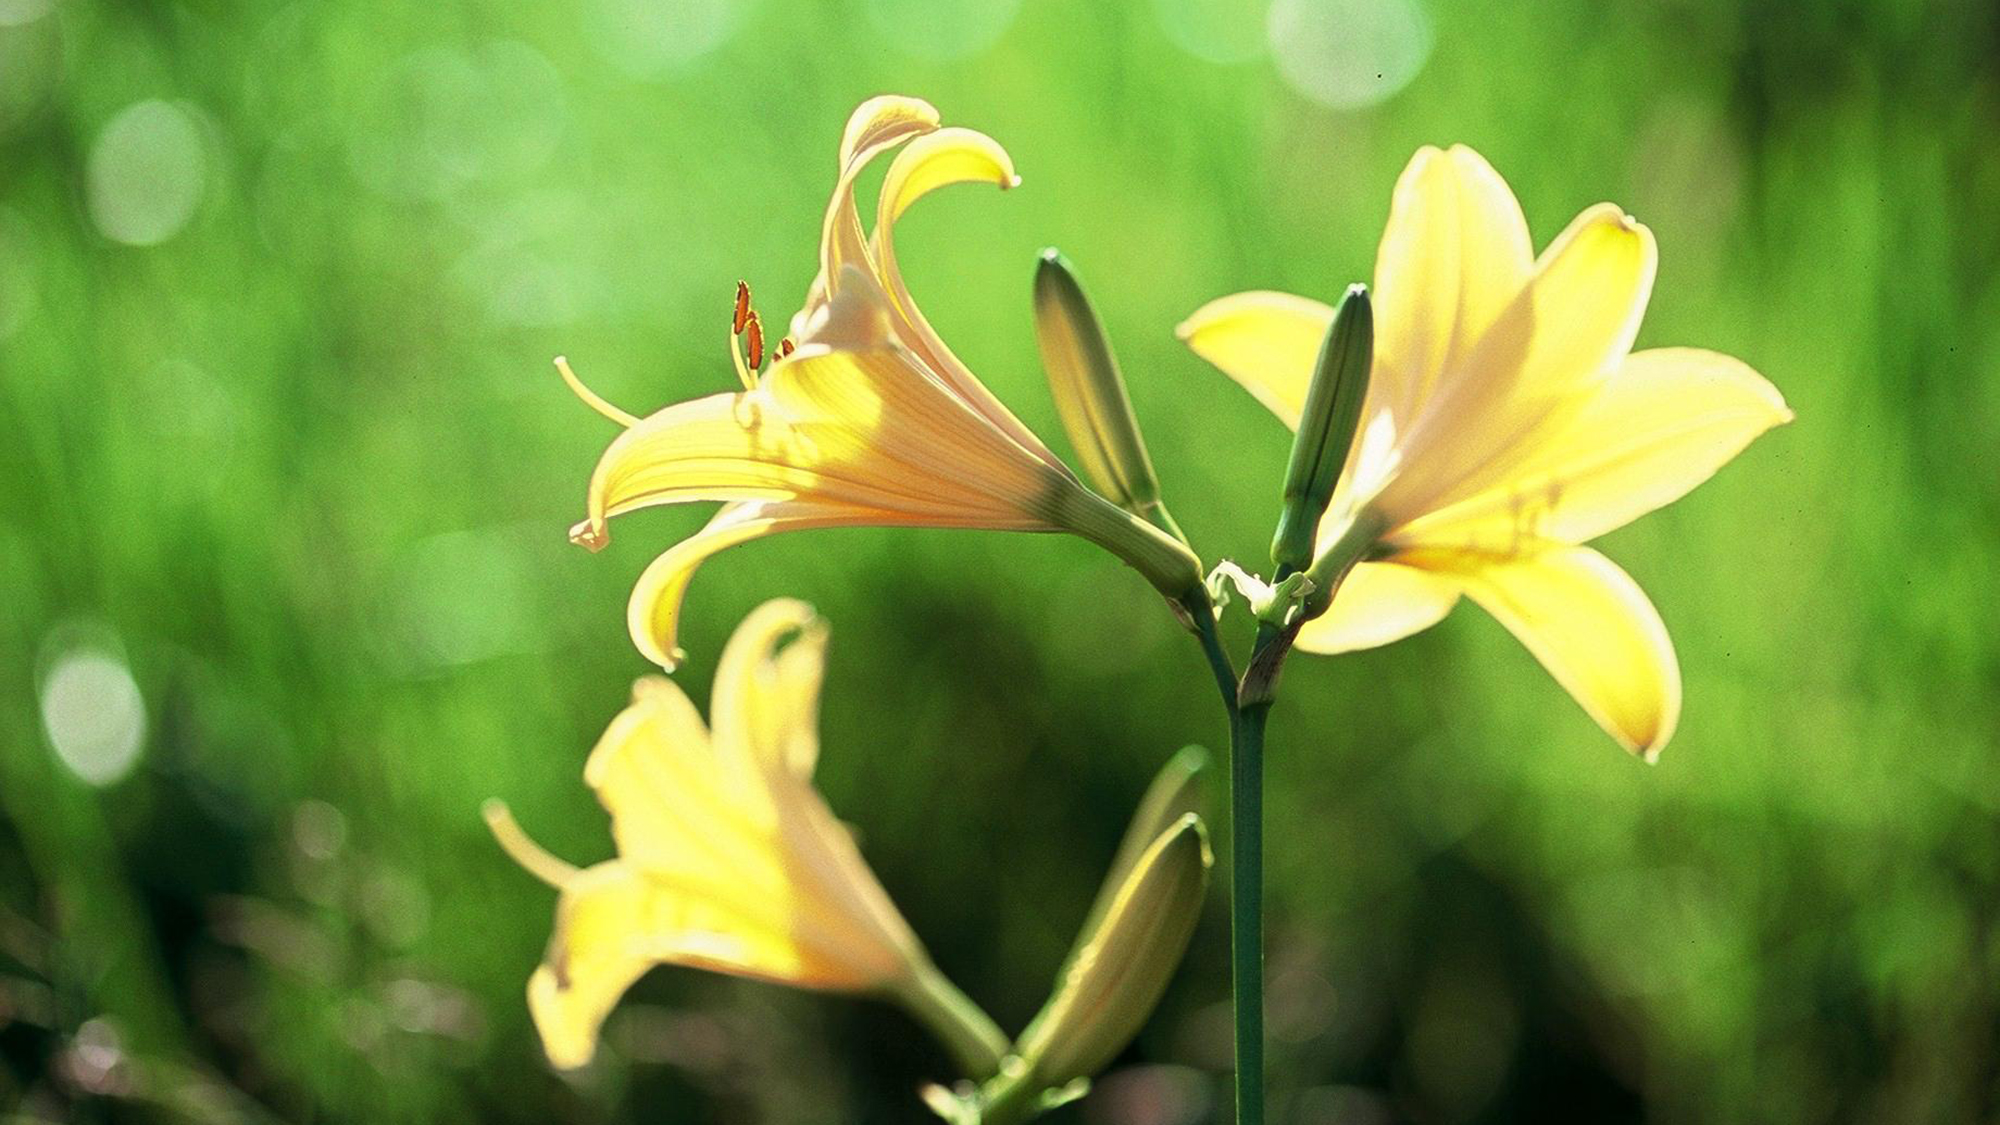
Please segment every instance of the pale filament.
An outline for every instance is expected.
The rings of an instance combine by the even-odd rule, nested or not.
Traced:
[[[557,370],[571,390],[587,405],[611,421],[628,428],[638,423],[638,418],[608,402],[589,388],[576,376],[565,357],[559,355],[554,361]]]

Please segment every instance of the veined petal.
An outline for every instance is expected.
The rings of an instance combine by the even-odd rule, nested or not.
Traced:
[[[860,103],[845,126],[838,161],[838,169],[844,173],[858,162],[865,163],[867,151],[936,129],[941,118],[934,106],[921,99],[900,95],[878,95]]]
[[[571,531],[571,538],[595,550],[609,538],[605,522],[611,517],[646,506],[705,500],[785,500],[811,490],[820,482],[815,474],[778,454],[777,449],[790,443],[790,432],[757,392],[726,392],[663,408],[623,432],[607,447],[592,475],[587,497],[587,519]]]
[[[1047,529],[1046,507],[1053,490],[1075,483],[1026,452],[982,418],[967,411],[907,351],[893,345],[853,351],[805,346],[771,372],[756,391],[720,394],[664,408],[627,430],[610,444],[591,479],[587,519],[571,536],[594,548],[607,539],[607,518],[647,506],[695,501],[782,501],[798,499],[891,512],[911,523],[1015,529]]]
[[[635,584],[628,605],[628,627],[634,643],[645,657],[671,672],[685,655],[677,646],[678,619],[685,592],[697,568],[711,556],[730,547],[777,532],[843,526],[881,525],[895,522],[893,517],[877,510],[797,501],[777,503],[744,503],[727,505],[698,532],[670,548],[649,565]]]
[[[1379,496],[1378,508],[1399,524],[1485,490],[1536,451],[1535,441],[1574,418],[1628,352],[1644,312],[1655,274],[1656,254],[1652,233],[1613,205],[1602,204],[1584,211],[1538,260],[1532,282],[1509,303],[1468,354],[1463,366],[1446,373],[1401,442],[1402,468]]]
[[[1448,371],[1463,379],[1475,345],[1528,283],[1533,269],[1532,246],[1521,208],[1503,179],[1480,155],[1463,145],[1444,151],[1427,146],[1416,153],[1399,179],[1377,259],[1374,299],[1377,305],[1376,361],[1371,385],[1403,429],[1409,428]]]
[[[804,347],[769,376],[765,388],[778,413],[790,421],[814,464],[866,489],[840,492],[847,501],[920,516],[958,517],[939,526],[989,526],[999,529],[1047,527],[1051,499],[1059,491],[1077,488],[1073,476],[1038,458],[984,416],[970,411],[915,354],[894,344],[883,347],[819,352]]]
[[[1765,431],[1793,417],[1777,389],[1747,365],[1731,357],[1701,349],[1671,348],[1634,352],[1570,424],[1538,447],[1508,478],[1487,491],[1420,520],[1395,535],[1395,541],[1410,548],[1439,547],[1511,554],[1527,541],[1584,542],[1676,500],[1707,479]]]
[[[1291,429],[1296,430],[1321,345],[1333,317],[1333,308],[1319,301],[1274,291],[1251,291],[1220,298],[1201,307],[1176,327],[1176,333],[1191,349],[1249,391]]]
[[[808,310],[830,298],[845,264],[868,264],[867,246],[854,200],[855,182],[864,168],[880,154],[937,128],[940,116],[932,105],[919,99],[885,94],[868,100],[853,112],[844,132],[839,159],[840,170],[823,225],[820,274],[813,282],[806,305]]]
[[[871,238],[871,252],[901,340],[973,411],[981,415],[1030,454],[1066,475],[1070,471],[954,354],[924,316],[902,279],[893,241],[894,223],[920,198],[939,188],[962,183],[991,183],[1005,190],[1019,184],[1011,158],[995,140],[974,130],[948,126],[919,138],[898,154],[886,174],[878,202],[877,222]]]
[[[1503,559],[1453,552],[1426,552],[1403,557],[1409,562],[1445,575],[1460,584],[1466,594],[1514,633],[1601,727],[1632,752],[1651,762],[1669,740],[1677,723],[1682,697],[1681,679],[1671,640],[1654,607],[1631,577],[1599,553],[1586,547],[1554,546],[1525,558]]]
[[[725,757],[740,760],[746,768],[759,772],[781,770],[809,779],[818,752],[817,725],[819,695],[828,630],[810,605],[795,599],[779,598],[766,602],[742,621],[726,645],[717,668],[711,699],[717,748]]]
[[[876,236],[878,244],[885,241],[882,234],[920,198],[937,188],[959,183],[986,182],[1005,188],[1017,185],[1019,180],[1007,151],[988,135],[961,127],[943,127],[920,137],[899,153],[887,172],[878,201]]]
[[[1301,650],[1330,654],[1383,646],[1426,629],[1442,620],[1456,604],[1461,592],[1453,581],[1393,562],[1364,562],[1356,565],[1339,587],[1329,611],[1302,627],[1295,642]]]

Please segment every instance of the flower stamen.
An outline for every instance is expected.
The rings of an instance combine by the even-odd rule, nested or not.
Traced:
[[[578,869],[549,853],[529,838],[514,819],[507,805],[498,799],[490,799],[482,805],[482,814],[494,836],[504,851],[532,875],[553,887],[560,889],[576,877]]]
[[[613,405],[590,389],[576,376],[565,357],[559,356],[553,360],[556,368],[567,385],[583,402],[601,415],[623,427],[629,428],[639,421],[637,417]]]
[[[754,309],[749,313],[744,332],[744,336],[748,353],[748,365],[752,371],[761,368],[764,356],[764,345],[761,321]]]

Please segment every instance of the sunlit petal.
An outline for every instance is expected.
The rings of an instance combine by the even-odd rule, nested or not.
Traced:
[[[1680,713],[1682,685],[1672,643],[1656,610],[1630,576],[1596,551],[1582,547],[1557,546],[1511,561],[1450,552],[1430,552],[1406,557],[1459,583],[1467,595],[1514,633],[1598,724],[1632,752],[1652,761],[1671,737]]]
[[[701,531],[668,549],[645,569],[633,589],[628,606],[628,626],[632,639],[644,657],[672,671],[684,657],[677,643],[679,617],[683,598],[697,568],[711,556],[730,547],[776,532],[890,522],[886,512],[797,501],[793,502],[732,504],[724,507]]]
[[[948,127],[918,138],[897,155],[886,174],[878,200],[878,212],[871,247],[880,282],[888,296],[899,337],[968,407],[986,418],[1029,453],[1064,474],[1069,471],[1025,425],[957,358],[924,316],[904,283],[895,251],[893,232],[896,221],[920,198],[939,188],[962,183],[989,183],[1006,190],[1020,183],[1010,156],[995,140],[974,130]]]
[[[731,637],[718,664],[711,696],[718,752],[740,758],[761,770],[783,769],[808,779],[818,752],[817,713],[828,631],[811,606],[796,599],[769,600],[748,616]]]
[[[916,139],[895,157],[886,175],[879,195],[876,236],[879,245],[884,234],[916,201],[935,189],[953,184],[983,182],[1002,187],[1013,187],[1019,182],[1009,155],[997,141],[978,131],[960,127],[943,127]]]
[[[1464,368],[1447,373],[1402,442],[1403,468],[1379,498],[1380,509],[1400,522],[1472,495],[1495,483],[1533,452],[1538,438],[1571,422],[1627,354],[1644,312],[1654,278],[1656,255],[1651,232],[1611,204],[1588,208],[1542,255],[1531,284],[1509,304],[1468,355]]]
[[[1373,386],[1393,415],[1406,426],[1419,414],[1447,373],[1463,373],[1479,340],[1528,283],[1534,264],[1528,229],[1517,201],[1500,175],[1474,150],[1456,145],[1448,151],[1425,147],[1413,157],[1397,184],[1377,260],[1374,298],[1378,312]]]
[[[1399,640],[1441,622],[1461,596],[1455,582],[1419,570],[1389,562],[1365,562],[1357,565],[1342,583],[1328,612],[1308,622],[1300,631],[1295,642],[1301,650],[1329,654],[1372,648]]]
[[[1201,307],[1177,327],[1177,335],[1195,352],[1245,388],[1292,429],[1296,430],[1317,357],[1333,315],[1333,308],[1315,300],[1274,291],[1251,291],[1220,298]]]
[[[894,144],[937,128],[940,118],[936,108],[922,99],[901,95],[878,95],[861,103],[850,116],[844,130],[836,167],[842,174],[859,164],[866,164],[869,151],[879,151],[881,146]]]
[[[827,477],[827,493],[810,493],[935,520],[937,525],[1048,528],[1047,509],[1054,492],[1076,489],[1074,478],[1034,457],[983,415],[972,412],[906,349],[892,346],[811,354],[804,348],[770,375],[765,388],[776,418],[782,419],[796,445],[794,453],[772,448],[768,437],[758,455],[816,466]]]
[[[811,308],[829,298],[845,264],[869,265],[867,247],[854,199],[855,180],[877,156],[938,127],[939,114],[929,103],[909,97],[886,95],[869,99],[856,109],[845,128],[839,158],[839,176],[823,223],[821,271],[812,286],[806,307]]]
[[[909,353],[892,346],[856,351],[804,348],[773,371],[757,391],[720,394],[668,407],[642,420],[611,443],[593,475],[588,495],[588,519],[572,535],[593,546],[603,542],[607,519],[642,507],[696,501],[779,501],[802,499],[896,513],[912,522],[1013,529],[1047,529],[1046,499],[1068,479],[1032,457],[923,373]]]
[[[1701,349],[1672,348],[1632,353],[1571,424],[1542,443],[1507,479],[1486,492],[1413,523],[1394,537],[1402,545],[1456,547],[1490,552],[1515,550],[1526,541],[1584,542],[1676,500],[1707,479],[1764,431],[1790,420],[1791,414],[1778,390],[1740,360]]]

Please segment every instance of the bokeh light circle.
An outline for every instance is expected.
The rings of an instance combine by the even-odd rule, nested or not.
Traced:
[[[49,14],[53,5],[53,0],[0,0],[0,26],[17,26],[31,22]]]
[[[1190,55],[1211,63],[1228,64],[1249,62],[1263,55],[1267,49],[1266,34],[1269,0],[1153,0],[1154,11],[1163,32],[1174,45]]]
[[[187,110],[167,101],[147,100],[126,107],[102,129],[91,147],[86,168],[86,196],[90,216],[101,233],[111,240],[133,246],[152,246],[166,241],[186,227],[200,203],[206,186],[207,170],[201,126]]]
[[[146,723],[145,707],[139,688],[125,663],[107,650],[80,646],[61,653],[50,664],[41,684],[40,707],[46,737],[59,760],[78,777],[95,786],[110,785],[125,776],[136,763],[143,743]]]
[[[586,12],[586,26],[592,46],[613,67],[633,78],[650,79],[673,75],[724,45],[737,31],[754,5],[747,0],[594,0]]]
[[[1020,0],[868,0],[866,7],[872,27],[884,40],[909,54],[932,60],[948,61],[972,58],[993,46],[1012,24],[1020,8]]]
[[[1341,109],[1363,108],[1384,101],[1404,88],[1420,71],[1430,55],[1434,43],[1432,23],[1419,0],[1274,0],[1267,21],[1268,41],[1280,76],[1296,92],[1325,106]]]
[[[474,185],[532,174],[553,158],[570,123],[561,74],[543,53],[517,40],[493,40],[466,47],[426,47],[404,57],[389,71],[360,112],[349,135],[349,165],[356,175],[372,188],[394,198],[441,199]]]

